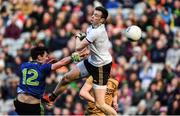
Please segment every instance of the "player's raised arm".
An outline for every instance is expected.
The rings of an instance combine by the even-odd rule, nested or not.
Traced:
[[[76,41],[74,42],[76,42],[75,46],[76,44],[75,50],[77,51],[81,51],[82,50],[90,44],[88,40],[87,42],[86,35],[87,34],[82,33],[78,33],[75,37]]]
[[[75,52],[71,54],[73,55],[64,58],[60,60],[55,63],[52,64],[51,69],[51,70],[55,70],[59,68],[72,62],[79,62],[82,58],[87,56],[89,53],[88,51],[84,51],[80,52]]]

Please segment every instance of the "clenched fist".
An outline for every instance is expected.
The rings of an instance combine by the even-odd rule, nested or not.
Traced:
[[[82,40],[86,37],[86,33],[83,33],[82,32],[78,33],[75,37],[77,37],[81,40]]]
[[[73,62],[79,62],[81,60],[80,55],[78,52],[74,52],[73,54],[72,52],[71,58]]]

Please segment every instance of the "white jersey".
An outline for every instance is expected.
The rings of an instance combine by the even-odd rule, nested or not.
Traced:
[[[90,63],[95,66],[98,67],[103,66],[110,63],[111,61],[112,63],[112,57],[109,51],[110,46],[110,42],[108,38],[107,32],[106,31],[105,26],[106,25],[102,24],[96,28],[93,28],[91,25],[87,30],[87,34],[86,38],[91,44],[89,45],[90,49],[91,52],[89,57],[88,58],[89,63]]]

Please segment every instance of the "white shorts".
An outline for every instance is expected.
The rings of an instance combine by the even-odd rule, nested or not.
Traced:
[[[84,60],[82,61],[77,63],[76,65],[80,71],[80,78],[86,77],[90,76],[90,75],[86,68],[84,64]]]

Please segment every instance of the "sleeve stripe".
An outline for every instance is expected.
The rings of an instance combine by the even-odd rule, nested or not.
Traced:
[[[93,43],[90,41],[89,41],[86,37],[86,39],[89,43]]]

